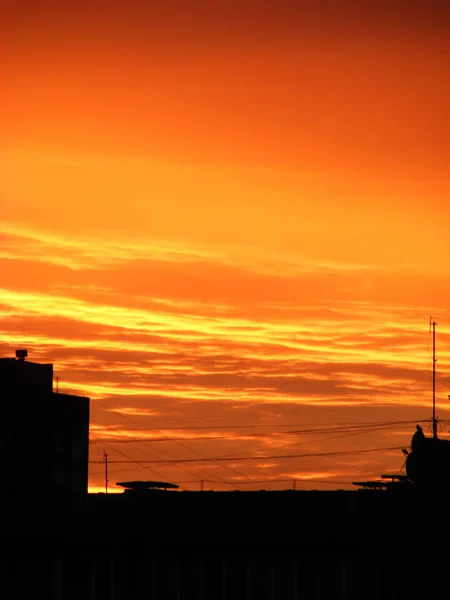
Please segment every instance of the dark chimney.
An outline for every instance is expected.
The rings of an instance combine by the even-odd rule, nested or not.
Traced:
[[[26,349],[18,349],[15,351],[16,359],[23,361],[25,360],[25,359],[28,355],[28,353]]]

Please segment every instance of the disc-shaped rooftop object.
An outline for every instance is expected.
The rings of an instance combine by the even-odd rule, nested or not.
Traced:
[[[180,487],[178,485],[167,482],[143,481],[130,481],[126,482],[116,482],[116,485],[120,486],[125,488],[125,491],[137,491],[152,490],[165,489],[163,490],[172,489],[177,489]]]

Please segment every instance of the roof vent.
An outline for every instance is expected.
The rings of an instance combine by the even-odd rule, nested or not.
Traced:
[[[28,353],[26,349],[18,349],[15,351],[16,359],[24,361],[25,359],[28,355]]]

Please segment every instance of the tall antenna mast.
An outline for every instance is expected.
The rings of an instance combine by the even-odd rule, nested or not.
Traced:
[[[437,424],[435,410],[435,399],[436,377],[436,362],[437,362],[436,358],[435,337],[435,333],[436,323],[433,319],[433,317],[430,317],[430,325],[432,326],[433,336],[433,378],[432,382],[433,387],[432,398],[432,423],[433,439],[437,439]]]
[[[105,492],[107,495],[108,491],[108,456],[105,450],[103,456],[103,460],[105,467]]]

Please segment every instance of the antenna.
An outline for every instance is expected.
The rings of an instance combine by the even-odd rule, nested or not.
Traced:
[[[435,337],[436,321],[433,320],[433,317],[430,317],[430,327],[432,327],[433,335],[433,371],[432,404],[432,421],[433,439],[437,439],[437,424],[435,410],[435,399],[436,377],[436,364],[437,360],[436,358]]]
[[[105,467],[105,492],[107,495],[108,491],[108,456],[106,452],[104,450],[103,456],[103,460]]]

